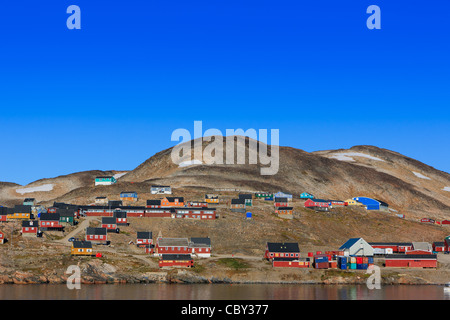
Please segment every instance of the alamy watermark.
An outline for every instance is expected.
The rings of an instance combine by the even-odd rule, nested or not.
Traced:
[[[194,133],[192,136],[189,130],[181,128],[174,130],[171,136],[171,141],[177,141],[181,142],[173,148],[171,154],[172,162],[180,166],[185,166],[194,164],[217,165],[228,164],[226,165],[241,164],[258,164],[262,165],[260,171],[261,175],[274,175],[278,172],[279,166],[279,129],[270,129],[270,151],[268,145],[268,129],[249,129],[245,131],[242,129],[227,129],[225,138],[220,130],[213,128],[207,130],[203,132],[202,121],[194,121]],[[203,142],[209,142],[204,148],[203,147]],[[248,139],[248,146],[246,142],[246,136]],[[193,147],[191,141],[193,137]]]
[[[71,274],[67,279],[66,284],[68,289],[70,290],[77,289],[81,289],[81,271],[78,265],[70,265],[67,269],[65,273],[67,274]]]
[[[368,278],[366,282],[367,288],[371,290],[376,289],[381,289],[381,274],[380,267],[374,265],[370,265],[365,273],[370,274],[372,275]]]

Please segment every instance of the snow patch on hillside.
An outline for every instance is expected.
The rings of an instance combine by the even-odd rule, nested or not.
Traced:
[[[120,177],[121,177],[128,173],[129,172],[126,172],[122,173],[118,173],[113,176],[117,181]]]
[[[423,175],[423,174],[416,172],[413,171],[413,174],[419,178],[429,180],[430,180],[432,179],[428,177]]]
[[[444,187],[443,190],[445,191],[449,191],[450,193],[450,187]]]
[[[26,188],[16,189],[16,192],[21,194],[37,192],[47,192],[53,190],[53,184],[47,184],[36,187],[32,187]]]
[[[202,164],[202,161],[195,159],[194,160],[190,160],[181,162],[179,165],[179,167],[184,167],[197,164]]]
[[[376,157],[375,157],[362,153],[353,152],[350,152],[346,153],[340,153],[334,154],[329,158],[333,158],[342,161],[352,161],[350,162],[356,161],[351,157],[362,157],[377,161],[385,161],[381,159]]]

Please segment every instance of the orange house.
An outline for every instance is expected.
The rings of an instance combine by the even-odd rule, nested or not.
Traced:
[[[161,200],[161,207],[180,207],[184,206],[184,198],[182,197],[166,197]]]

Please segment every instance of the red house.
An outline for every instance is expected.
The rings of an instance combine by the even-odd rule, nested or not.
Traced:
[[[36,236],[38,231],[39,226],[39,222],[36,220],[24,220],[26,221],[22,221],[22,236]]]
[[[422,218],[420,221],[423,223],[430,223],[434,224],[435,222],[435,220],[428,218]]]
[[[86,227],[86,235],[85,239],[86,241],[90,241],[94,243],[106,243],[108,242],[107,235],[107,229],[105,228],[88,227],[87,229]]]
[[[194,262],[190,254],[163,254],[159,262],[159,267],[187,267],[185,268],[193,267],[194,263]]]
[[[437,268],[437,257],[435,254],[417,255],[405,255],[390,255],[385,258],[385,267],[401,267],[405,268],[409,267],[426,268]]]
[[[445,220],[441,221],[441,224],[444,225],[449,225],[450,223],[450,221],[448,220]]]
[[[4,233],[0,231],[0,244],[3,244],[5,239],[5,237]]]
[[[434,242],[432,245],[434,253],[435,252],[445,252],[445,249],[446,247],[444,242]]]
[[[189,247],[189,242],[187,238],[158,238],[157,241],[155,248],[155,252],[157,255],[168,254],[189,254],[191,253],[191,249]]]
[[[210,238],[206,237],[194,237],[190,239],[190,243],[189,246],[192,250],[192,255],[194,255],[198,257],[210,257],[211,255],[211,242]]]
[[[299,268],[306,268],[310,267],[310,259],[308,258],[274,258],[272,262],[272,266],[275,267],[280,267]]]
[[[214,208],[200,208],[196,209],[190,208],[174,208],[173,210],[173,214],[175,214],[171,217],[178,218],[196,219],[205,220],[203,219],[209,220],[216,219],[216,209]]]
[[[8,208],[6,207],[0,207],[0,222],[6,222],[7,220]]]
[[[61,230],[64,228],[60,221],[60,214],[58,213],[41,213],[40,218],[40,229],[45,231],[46,230]]]
[[[282,197],[275,197],[274,202],[274,206],[277,207],[287,207],[288,205],[288,198]]]
[[[101,227],[106,229],[108,233],[109,232],[116,232],[117,228],[116,218],[114,217],[102,217],[101,226]]]
[[[304,206],[307,208],[329,208],[330,204],[330,202],[326,200],[320,199],[309,199],[305,201]]]
[[[113,216],[116,220],[116,224],[119,225],[128,225],[127,216],[127,212],[125,211],[114,211]]]
[[[152,233],[153,232],[137,232],[137,237],[136,244],[138,247],[142,247],[153,244]]]
[[[300,252],[299,248],[298,243],[272,243],[268,242],[266,246],[265,255],[264,257],[269,260],[273,260],[275,258],[299,258],[300,256]]]
[[[161,200],[147,200],[147,203],[146,207],[149,208],[160,208],[161,206]]]

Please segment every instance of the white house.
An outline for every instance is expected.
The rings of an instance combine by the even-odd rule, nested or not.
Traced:
[[[353,238],[351,239],[350,239],[342,245],[339,249],[340,251],[344,251],[344,255],[347,256],[373,256],[374,254],[374,250],[372,246],[362,238]]]

